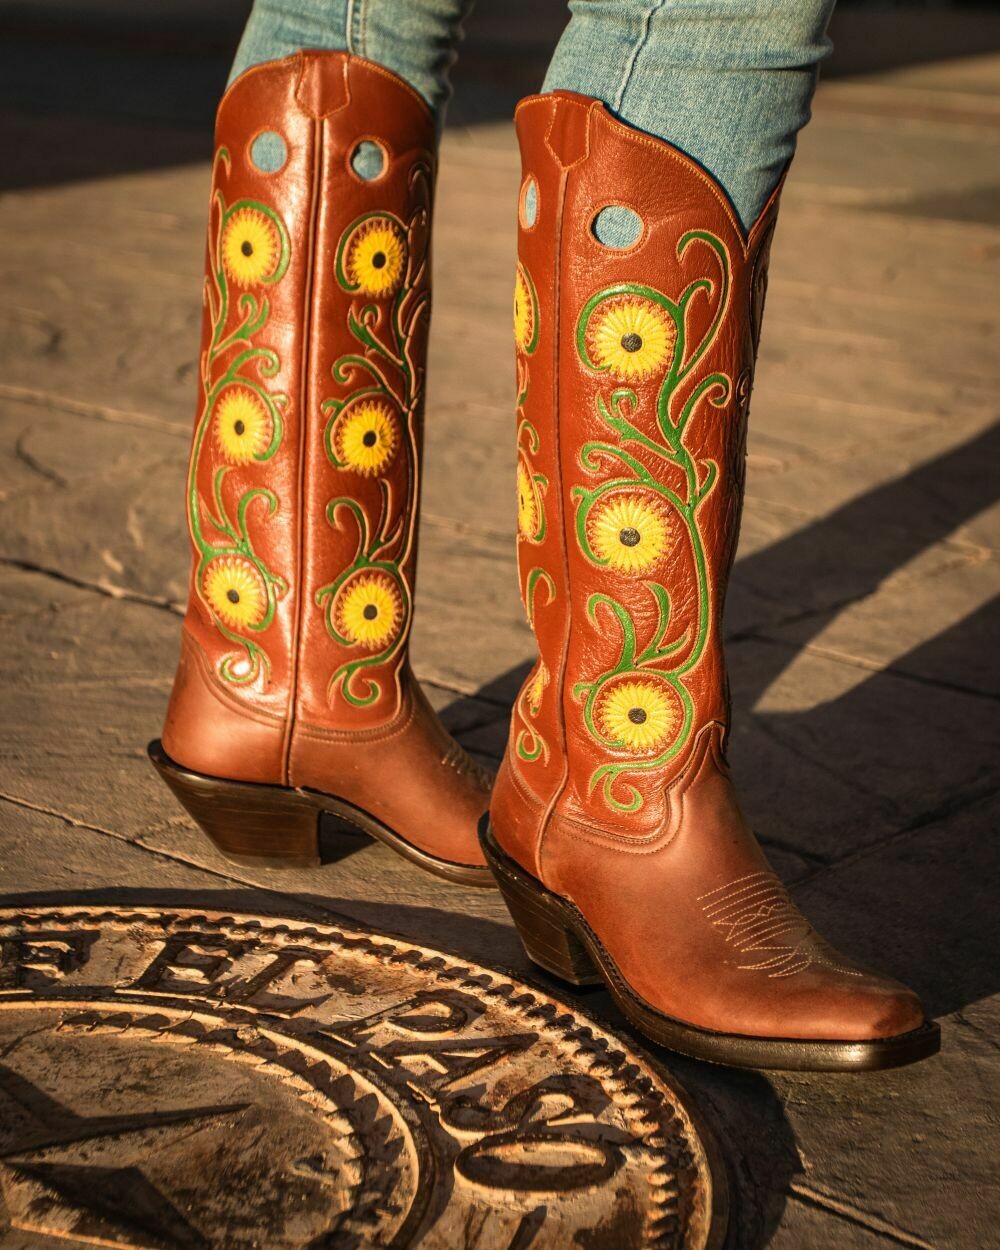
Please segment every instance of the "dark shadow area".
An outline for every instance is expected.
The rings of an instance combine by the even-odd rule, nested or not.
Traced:
[[[209,160],[213,118],[250,4],[249,0],[219,0],[199,5],[190,0],[148,0],[140,6],[123,0],[11,0],[0,4],[0,132],[5,152],[0,189],[41,186]],[[565,0],[508,0],[496,6],[482,0],[469,21],[453,79],[456,93],[447,118],[453,127],[510,119],[517,100],[541,87],[548,60],[567,19]],[[841,3],[831,29],[837,50],[824,68],[825,77],[840,78],[908,65],[985,54],[1000,47],[1000,17],[984,6],[870,9],[859,3]]]
[[[990,467],[1000,463],[1000,423],[938,457],[880,485],[762,551],[736,561],[727,604],[727,638],[730,643],[754,637],[763,628],[794,627],[797,648],[818,636],[845,607],[869,597],[891,574],[996,502],[999,487]],[[1000,675],[995,654],[970,655],[954,651],[941,679],[977,692],[986,690],[1000,696]],[[779,648],[756,657],[752,672],[739,678],[742,701],[754,703],[789,663],[788,651]],[[905,672],[911,668],[899,660],[893,667]],[[918,675],[933,676],[924,665]]]
[[[985,55],[1000,49],[1000,19],[991,0],[983,0],[979,3],[935,4],[882,4],[859,0],[852,3],[840,0],[829,29],[835,50],[822,69],[825,78],[840,79],[948,60]]]

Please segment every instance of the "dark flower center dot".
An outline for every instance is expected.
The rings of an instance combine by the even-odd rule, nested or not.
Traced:
[[[634,332],[631,332],[624,335],[620,341],[622,347],[626,352],[633,353],[641,349],[643,345],[643,341],[640,335]]]
[[[236,420],[234,424],[234,430],[237,435],[243,435],[245,432],[245,423],[241,420]]]
[[[374,268],[379,269],[384,267],[387,259],[385,253],[381,251],[377,251],[372,258],[372,264]]]
[[[638,530],[632,527],[626,527],[621,530],[619,534],[620,543],[624,546],[629,547],[635,547],[641,542],[641,535]]]
[[[378,616],[378,609],[376,605],[372,604],[366,604],[363,610],[363,617],[367,620],[371,621],[376,619]]]
[[[637,707],[633,707],[627,713],[629,721],[636,725],[640,725],[646,722],[647,718],[647,713],[643,708]]]
[[[227,599],[234,605],[240,603],[240,596],[238,591],[231,587],[227,592]]]
[[[253,255],[254,248],[252,244],[249,240],[245,240],[241,245],[241,251],[244,256],[249,257]]]
[[[375,446],[377,442],[377,436],[376,432],[372,430],[369,430],[364,433],[362,440],[364,446],[369,447]]]

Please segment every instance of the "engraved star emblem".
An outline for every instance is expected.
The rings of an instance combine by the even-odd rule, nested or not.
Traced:
[[[39,1245],[72,1243],[129,1247],[135,1250],[210,1250],[210,1244],[143,1173],[141,1163],[154,1147],[157,1136],[170,1129],[244,1111],[248,1104],[212,1105],[168,1111],[106,1116],[80,1116],[48,1095],[23,1076],[0,1063],[0,1102],[9,1104],[0,1117],[0,1245],[4,1231],[15,1229],[40,1235]],[[68,1151],[84,1158],[96,1155],[95,1163],[49,1157]],[[109,1152],[99,1146],[118,1143],[113,1162],[100,1158]],[[75,1150],[88,1143],[97,1150]]]

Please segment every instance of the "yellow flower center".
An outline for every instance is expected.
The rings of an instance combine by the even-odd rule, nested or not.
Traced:
[[[544,662],[540,661],[538,668],[528,687],[527,698],[528,706],[532,715],[536,715],[540,707],[543,693],[548,681],[548,672]]]
[[[270,413],[261,399],[246,387],[228,387],[218,401],[215,417],[215,435],[218,448],[225,459],[233,464],[245,464],[264,454],[271,445],[274,429]]]
[[[523,268],[519,265],[516,273],[514,293],[513,314],[515,342],[519,350],[526,351],[530,345],[534,333],[535,315],[530,288]]]
[[[517,470],[517,482],[518,504],[517,519],[519,534],[526,539],[532,539],[536,537],[539,525],[539,503],[536,491],[536,487],[529,469],[523,460],[519,460]]]

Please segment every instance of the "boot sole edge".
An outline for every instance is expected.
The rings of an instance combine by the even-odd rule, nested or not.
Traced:
[[[435,857],[417,847],[364,810],[342,798],[318,791],[214,777],[188,769],[171,759],[158,738],[149,743],[146,751],[155,770],[197,825],[227,860],[241,865],[280,868],[316,867],[320,865],[319,820],[324,812],[353,827],[340,833],[345,838],[363,835],[377,840],[431,874],[454,883],[483,888],[496,888],[490,868],[458,864]]]
[[[604,984],[624,1016],[644,1037],[665,1048],[697,1059],[726,1066],[763,1070],[869,1072],[905,1066],[935,1055],[940,1049],[940,1026],[932,1020],[917,1029],[883,1039],[869,1039],[856,1042],[755,1037],[714,1032],[661,1013],[633,990],[578,908],[551,891],[508,856],[498,844],[490,824],[479,834],[483,851],[516,924],[529,957],[546,971],[576,985]],[[553,937],[558,925],[576,941],[567,948],[577,957],[572,964],[563,959],[568,945]],[[590,966],[578,957],[584,951]]]

